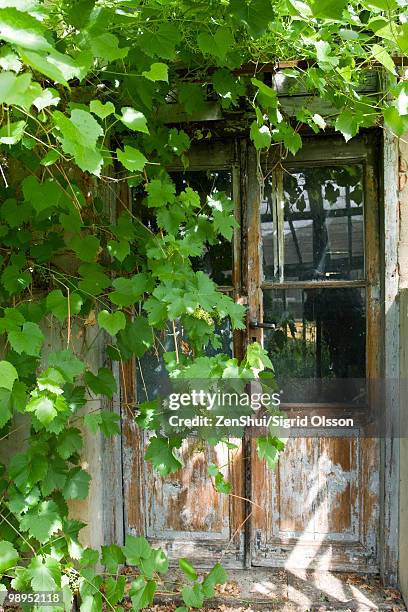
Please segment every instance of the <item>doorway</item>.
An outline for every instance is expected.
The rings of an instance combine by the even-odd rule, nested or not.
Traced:
[[[217,253],[210,249],[199,265],[216,280],[221,290],[248,305],[248,333],[231,333],[227,325],[222,331],[224,350],[241,356],[246,342],[257,340],[268,350],[278,377],[289,371],[293,379],[315,381],[329,378],[362,381],[379,378],[381,365],[379,213],[375,156],[376,138],[364,136],[348,143],[336,138],[305,138],[303,149],[296,157],[280,158],[278,154],[259,159],[246,139],[218,141],[192,150],[189,169],[169,168],[176,183],[189,184],[196,190],[225,190],[235,201],[235,216],[239,224],[232,241]],[[238,568],[256,566],[372,572],[378,571],[379,485],[380,450],[378,440],[356,436],[341,438],[296,438],[289,440],[274,473],[258,460],[254,440],[235,441],[236,448],[210,447],[196,440],[186,441],[182,449],[185,470],[162,479],[143,460],[147,437],[137,429],[129,410],[123,416],[123,457],[126,531],[144,535],[165,549],[171,558],[187,557],[198,566],[209,567],[220,557],[225,566]],[[141,402],[147,386],[153,390],[164,370],[156,353],[127,371],[127,386]],[[231,482],[233,495],[216,494],[207,470],[210,463],[223,464],[226,478]],[[294,405],[306,414],[324,408],[312,400],[305,405],[293,398],[283,408],[290,411]],[[335,415],[353,407],[352,398],[327,402]],[[364,393],[358,408],[369,411],[372,398]],[[261,173],[265,179],[263,190],[258,179]]]

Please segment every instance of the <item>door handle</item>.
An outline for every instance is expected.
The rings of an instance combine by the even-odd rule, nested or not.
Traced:
[[[260,323],[256,320],[253,320],[249,322],[249,327],[257,329],[272,329],[272,330],[276,329],[276,325],[273,323]]]

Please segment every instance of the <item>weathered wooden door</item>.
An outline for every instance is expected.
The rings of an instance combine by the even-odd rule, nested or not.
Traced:
[[[278,381],[289,378],[291,397],[281,405],[286,410],[296,409],[296,414],[343,416],[347,409],[351,415],[370,410],[376,398],[370,396],[365,379],[378,380],[381,360],[379,318],[380,308],[378,214],[375,163],[375,140],[363,137],[346,145],[341,139],[307,139],[301,153],[283,160],[263,160],[263,172],[267,177],[263,193],[250,199],[248,234],[248,284],[250,339],[261,341],[271,357]],[[372,571],[377,570],[377,545],[379,510],[379,441],[362,436],[357,425],[352,434],[347,429],[338,437],[290,438],[273,474],[257,457],[253,442],[251,458],[251,497],[255,504],[251,527],[251,560],[253,565]],[[335,393],[326,399],[313,398],[318,381],[333,381]],[[268,323],[265,327],[256,326],[260,322]]]
[[[225,566],[243,568],[245,544],[244,535],[244,466],[241,443],[238,439],[236,449],[228,449],[224,444],[212,447],[197,439],[184,442],[180,453],[186,468],[163,479],[144,460],[144,453],[149,438],[134,425],[132,409],[124,413],[124,471],[125,517],[128,532],[145,535],[152,542],[163,547],[172,559],[187,557],[198,566],[209,567],[222,557]],[[168,168],[178,189],[191,185],[204,199],[214,191],[223,191],[233,198],[236,204],[236,215],[240,219],[241,185],[241,168],[239,146],[234,140],[224,140],[209,144],[203,143],[191,152],[188,172],[181,167]],[[168,329],[159,337],[154,351],[127,371],[127,397],[131,396],[140,401],[153,398],[164,372],[161,350],[174,350],[174,330]],[[240,279],[240,239],[237,235],[232,244],[226,242],[207,251],[199,265],[208,273],[224,292],[232,296],[237,295]],[[226,477],[232,484],[234,496],[219,495],[215,490],[207,469],[210,463],[222,466]],[[240,338],[234,339],[229,326],[225,325],[221,330],[223,352],[236,352]]]
[[[208,253],[203,266],[229,295],[248,303],[248,334],[232,336],[227,326],[223,329],[224,349],[239,355],[246,341],[259,340],[269,352],[278,378],[284,375],[300,380],[345,379],[361,391],[365,379],[378,379],[381,356],[380,338],[379,231],[374,139],[363,137],[346,144],[338,138],[305,138],[301,154],[284,160],[276,156],[259,160],[246,140],[220,142],[197,149],[192,155],[188,172],[173,168],[175,183],[187,184],[204,193],[214,188],[231,193],[236,205],[236,215],[241,227],[234,237],[234,244]],[[196,440],[183,444],[184,471],[166,478],[157,477],[143,459],[147,438],[136,429],[130,407],[124,413],[124,483],[127,532],[142,534],[166,549],[171,558],[186,557],[206,568],[221,559],[226,566],[320,567],[324,569],[377,571],[378,502],[379,498],[379,442],[356,435],[336,438],[295,438],[289,441],[274,473],[257,458],[254,440],[247,438],[233,451],[220,447],[211,448]],[[157,352],[150,360],[127,370],[127,403],[133,398],[144,400],[146,388],[155,388],[164,367]],[[225,473],[233,485],[233,496],[216,494],[206,468],[210,462],[225,466]],[[296,408],[307,413],[330,409],[334,415],[341,415],[348,406],[344,397],[341,402],[332,400],[326,404],[296,404]],[[373,398],[363,392],[358,410],[369,410]],[[172,336],[165,333],[159,344],[171,348]],[[260,190],[259,173],[266,177],[264,189]],[[357,404],[350,396],[350,410]]]

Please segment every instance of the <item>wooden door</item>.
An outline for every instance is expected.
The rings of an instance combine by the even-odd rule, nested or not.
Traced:
[[[189,169],[173,168],[174,180],[189,182],[200,191],[219,181],[229,189],[236,205],[236,215],[241,227],[234,236],[234,244],[207,258],[208,270],[227,293],[248,303],[248,341],[260,340],[269,351],[278,376],[285,371],[316,380],[333,377],[378,379],[381,360],[380,334],[379,231],[374,139],[363,137],[346,144],[338,138],[305,138],[302,153],[284,160],[276,156],[259,160],[247,141],[224,141],[192,150]],[[157,387],[163,368],[158,351],[143,363],[128,364],[124,372],[126,393],[123,411],[123,460],[126,532],[145,535],[156,545],[163,546],[171,558],[188,557],[198,566],[210,567],[219,559],[227,566],[320,567],[325,569],[377,571],[377,553],[379,482],[379,441],[356,436],[345,438],[296,438],[289,441],[274,473],[257,458],[255,441],[247,438],[232,452],[221,445],[212,448],[196,440],[185,441],[182,450],[185,468],[178,473],[161,479],[143,459],[148,437],[137,429],[133,419],[132,403],[146,399],[145,390]],[[209,462],[224,466],[234,495],[228,496],[216,494],[207,470]],[[330,408],[334,414],[342,414],[347,407],[344,403],[297,405],[297,409],[310,412]],[[225,328],[226,348],[240,355],[244,338],[237,333],[233,339]],[[171,350],[172,334],[165,332],[158,344]],[[272,331],[258,326],[266,323],[277,323],[279,342]],[[373,398],[366,397],[360,409],[369,411]],[[266,180],[262,191],[259,181],[260,161]],[[344,341],[335,336],[336,327],[344,330]],[[224,263],[227,252],[230,264]]]
[[[181,449],[181,455],[185,467],[177,473],[164,477],[159,476],[143,458],[148,442],[148,435],[137,428],[134,422],[134,409],[126,409],[123,420],[123,454],[126,532],[136,535],[145,535],[154,545],[163,547],[172,561],[185,556],[198,567],[211,567],[220,559],[226,567],[243,568],[245,553],[244,526],[244,466],[240,439],[236,441],[236,449],[230,449],[224,443],[213,447],[198,439],[185,440]],[[189,168],[173,167],[168,169],[178,190],[190,186],[204,198],[214,190],[226,192],[235,202],[237,219],[240,219],[241,199],[240,143],[226,140],[209,144],[203,143],[190,151]],[[165,371],[161,355],[163,350],[174,350],[174,330],[170,328],[157,337],[156,348],[138,362],[129,365],[126,373],[127,402],[133,396],[137,402],[153,399]],[[240,280],[240,241],[237,236],[232,244],[226,242],[207,253],[200,264],[226,294],[237,296]],[[226,479],[231,483],[234,495],[230,496],[217,493],[208,472],[209,463],[221,466]],[[240,338],[234,337],[227,323],[221,331],[224,352],[237,353]]]
[[[286,375],[292,381],[293,397],[281,408],[302,415],[329,412],[334,416],[371,410],[376,397],[371,397],[369,388],[356,400],[355,388],[365,388],[365,379],[378,380],[380,371],[379,261],[378,212],[375,164],[375,140],[363,137],[348,144],[338,139],[306,139],[301,153],[285,160],[265,160],[263,170],[267,177],[263,194],[258,191],[250,198],[249,223],[247,229],[249,307],[249,338],[263,342],[274,364],[278,380]],[[253,565],[359,571],[378,571],[377,544],[379,513],[379,441],[361,436],[357,425],[351,437],[345,430],[345,437],[296,437],[289,440],[273,473],[258,458],[252,441],[250,497],[255,503],[251,527],[251,557]],[[314,403],[313,396],[305,404],[301,398],[307,384],[336,379],[343,381],[339,387],[346,395]],[[275,325],[275,329],[258,327],[261,321]]]

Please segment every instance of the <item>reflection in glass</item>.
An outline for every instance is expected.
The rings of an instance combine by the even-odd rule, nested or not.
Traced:
[[[363,181],[362,165],[355,165],[332,167],[309,167],[283,170],[283,203],[277,197],[275,206],[271,190],[276,189],[270,177],[266,182],[263,201],[261,203],[261,227],[263,246],[263,268],[265,280],[278,280],[279,272],[276,260],[278,250],[276,244],[275,229],[280,223],[283,228],[283,244],[279,254],[283,261],[283,280],[360,279],[364,277]]]
[[[272,330],[265,330],[264,346],[272,360],[278,380],[289,377],[298,378],[345,378],[361,379],[365,377],[365,344],[366,332],[365,289],[355,288],[325,288],[321,289],[292,289],[288,290],[278,289],[264,291],[264,321],[274,323],[276,327]]]

